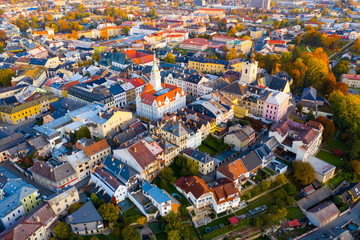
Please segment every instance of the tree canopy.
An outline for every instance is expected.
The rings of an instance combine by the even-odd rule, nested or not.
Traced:
[[[306,162],[299,161],[295,161],[293,164],[294,170],[294,178],[299,181],[303,186],[307,185],[311,183],[315,180],[315,173],[314,169],[311,165],[310,163]]]
[[[11,86],[11,81],[12,77],[16,76],[15,75],[15,72],[11,69],[10,69],[4,68],[6,69],[1,69],[0,72],[0,82],[1,86],[6,87]]]
[[[69,239],[72,233],[68,225],[64,222],[59,222],[54,228],[54,234],[57,240],[58,239]]]
[[[140,240],[139,236],[136,231],[136,229],[128,225],[126,226],[122,229],[122,236],[123,240]]]
[[[176,62],[174,54],[173,55],[170,51],[166,56],[164,60],[164,62],[169,63],[175,64]]]
[[[109,204],[103,204],[99,207],[98,211],[101,216],[105,221],[114,222],[119,218],[120,210],[118,206],[111,203],[107,203]]]

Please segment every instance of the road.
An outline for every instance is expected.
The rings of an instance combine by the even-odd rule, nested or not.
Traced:
[[[20,172],[13,166],[11,164],[9,161],[5,161],[5,162],[0,163],[0,167],[3,167],[17,176],[21,178],[26,182],[32,185],[37,188],[42,195],[49,196],[53,194],[54,192],[38,184],[29,178],[25,176]]]
[[[335,228],[343,225],[351,220],[352,220],[357,223],[360,223],[360,217],[359,219],[360,213],[360,204],[358,203],[348,212],[351,214],[346,213],[346,214],[340,217],[321,228],[310,234],[300,239],[303,240],[321,240],[323,235],[328,236]]]

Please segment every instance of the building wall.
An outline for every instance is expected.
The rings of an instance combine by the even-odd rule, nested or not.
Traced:
[[[21,200],[21,202],[23,206],[26,213],[27,214],[31,212],[36,208],[42,203],[41,195],[40,195],[39,191],[37,191],[35,192]]]
[[[1,221],[5,229],[10,227],[19,219],[26,214],[24,208],[22,204],[19,204],[15,209],[2,218],[1,217]]]
[[[95,221],[97,222],[93,222],[74,224],[70,224],[70,226],[72,230],[75,234],[82,235],[90,235],[98,233],[100,233],[104,227],[103,226],[103,222],[101,221]]]
[[[121,185],[116,189],[115,189],[105,181],[104,181],[98,177],[98,176],[93,173],[91,175],[91,179],[93,182],[95,184],[103,188],[110,197],[115,197],[117,203],[120,202],[124,201],[127,196],[127,190],[126,186],[122,185]]]
[[[79,195],[77,190],[69,189],[66,194],[62,193],[61,194],[62,198],[56,197],[53,198],[48,201],[50,205],[50,206],[53,211],[57,216],[60,215],[67,214],[68,211],[71,205],[77,202],[79,202]]]

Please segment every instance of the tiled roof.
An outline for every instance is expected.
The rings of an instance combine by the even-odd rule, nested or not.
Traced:
[[[214,187],[211,189],[214,194],[214,197],[218,205],[223,203],[231,200],[234,199],[236,193],[240,198],[240,193],[238,189],[235,187],[234,183],[228,183],[224,185],[219,185]]]
[[[91,156],[103,151],[104,150],[110,147],[106,139],[101,139],[101,140],[85,147],[83,146],[78,142],[77,141],[76,145],[80,150],[81,148],[90,159],[91,157]]]
[[[54,167],[47,163],[39,161],[35,161],[34,165],[30,168],[30,171],[54,182],[57,182],[65,179],[71,176],[76,174],[75,170],[72,168],[71,164],[66,162]]]
[[[192,192],[192,193],[196,199],[197,199],[202,196],[202,195],[207,193],[211,193],[211,191],[207,184],[206,184],[204,180],[196,176],[192,176],[188,177],[183,177],[177,180],[175,184],[177,186],[185,192],[187,193]]]
[[[218,168],[217,171],[221,173],[233,181],[237,179],[243,175],[244,174],[248,172],[244,165],[240,159],[238,159],[236,160],[228,163]]]
[[[142,168],[144,169],[150,164],[157,160],[157,159],[152,153],[145,145],[142,141],[138,141],[138,142],[127,148],[127,149],[129,152]]]
[[[321,223],[325,222],[331,218],[332,217],[339,214],[340,212],[339,210],[334,203],[328,202],[324,202],[308,210],[308,212],[315,213],[316,216]]]
[[[143,90],[140,95],[141,99],[142,102],[149,105],[152,105],[155,100],[157,104],[160,108],[161,107],[165,105],[165,99],[167,99],[171,102],[175,101],[175,97],[178,93],[180,97],[187,95],[179,88],[179,87],[167,84],[162,84],[163,88],[161,91],[156,92],[155,90],[149,82],[148,84],[146,84]],[[163,94],[156,96],[157,94],[155,93],[162,93],[163,91]],[[163,90],[167,88],[167,91]]]
[[[120,185],[122,185],[119,181],[108,172],[103,169],[102,167],[96,166],[92,174],[95,174],[101,181],[105,182],[113,188],[113,191],[117,191],[116,190]]]

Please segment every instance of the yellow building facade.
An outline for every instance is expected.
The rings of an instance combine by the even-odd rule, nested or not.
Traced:
[[[197,70],[201,72],[214,73],[224,73],[230,70],[241,72],[242,68],[242,63],[241,61],[237,61],[234,59],[235,61],[231,60],[227,61],[223,60],[212,59],[204,58],[194,58],[190,60],[189,59],[188,65],[190,69],[192,69]]]

